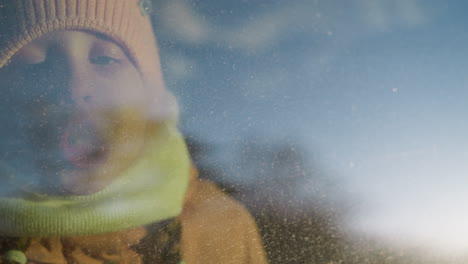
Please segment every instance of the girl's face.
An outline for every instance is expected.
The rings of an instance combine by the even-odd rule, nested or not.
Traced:
[[[109,184],[118,173],[126,169],[136,160],[143,150],[148,121],[145,110],[149,103],[143,80],[139,72],[127,55],[115,42],[99,35],[78,31],[57,31],[35,40],[17,52],[8,65],[0,69],[0,87],[2,94],[0,101],[0,123],[3,127],[0,131],[0,167],[6,167],[13,172],[10,180],[20,190],[24,188],[49,194],[72,194],[81,195],[97,192]]]

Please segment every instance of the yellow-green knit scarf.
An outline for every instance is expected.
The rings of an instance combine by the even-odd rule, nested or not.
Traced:
[[[152,142],[147,154],[142,157],[134,166],[130,168],[103,190],[94,194],[81,196],[36,196],[27,199],[9,198],[0,198],[0,235],[18,237],[39,237],[84,235],[111,232],[140,226],[177,216],[182,210],[184,196],[189,182],[190,162],[184,141],[177,129],[175,124],[165,124],[158,135]]]

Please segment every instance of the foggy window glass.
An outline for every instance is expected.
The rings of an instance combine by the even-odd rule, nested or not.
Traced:
[[[246,205],[257,220],[271,263],[458,263],[463,263],[466,252],[465,177],[466,93],[465,80],[466,34],[465,3],[461,1],[298,1],[172,1],[161,4],[157,27],[164,35],[160,40],[167,81],[182,103],[182,127],[194,142],[195,161],[205,176],[218,182]]]
[[[464,71],[468,62],[465,1],[379,0],[241,0],[0,0],[0,263],[164,263],[168,264],[214,263],[258,264],[327,263],[374,264],[465,263],[468,228],[465,210],[468,145],[466,121],[468,93]]]

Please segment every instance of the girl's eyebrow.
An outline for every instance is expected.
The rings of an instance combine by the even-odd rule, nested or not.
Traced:
[[[103,40],[108,41],[115,43],[115,41],[110,37],[105,34],[98,32],[96,32],[85,30],[83,32],[93,35],[98,38]]]
[[[12,64],[20,63],[33,64],[39,63],[45,60],[47,56],[48,51],[47,48],[42,45],[38,44],[37,45],[31,46],[27,46],[23,47],[12,56],[11,60]]]

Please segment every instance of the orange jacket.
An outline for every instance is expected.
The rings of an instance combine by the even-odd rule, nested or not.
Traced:
[[[228,196],[212,183],[204,181],[196,181],[192,183],[193,191],[191,198],[187,203],[182,215],[182,250],[184,258],[187,264],[219,264],[223,263],[238,264],[262,264],[267,263],[261,240],[255,223],[253,219],[244,207],[232,198]]]

